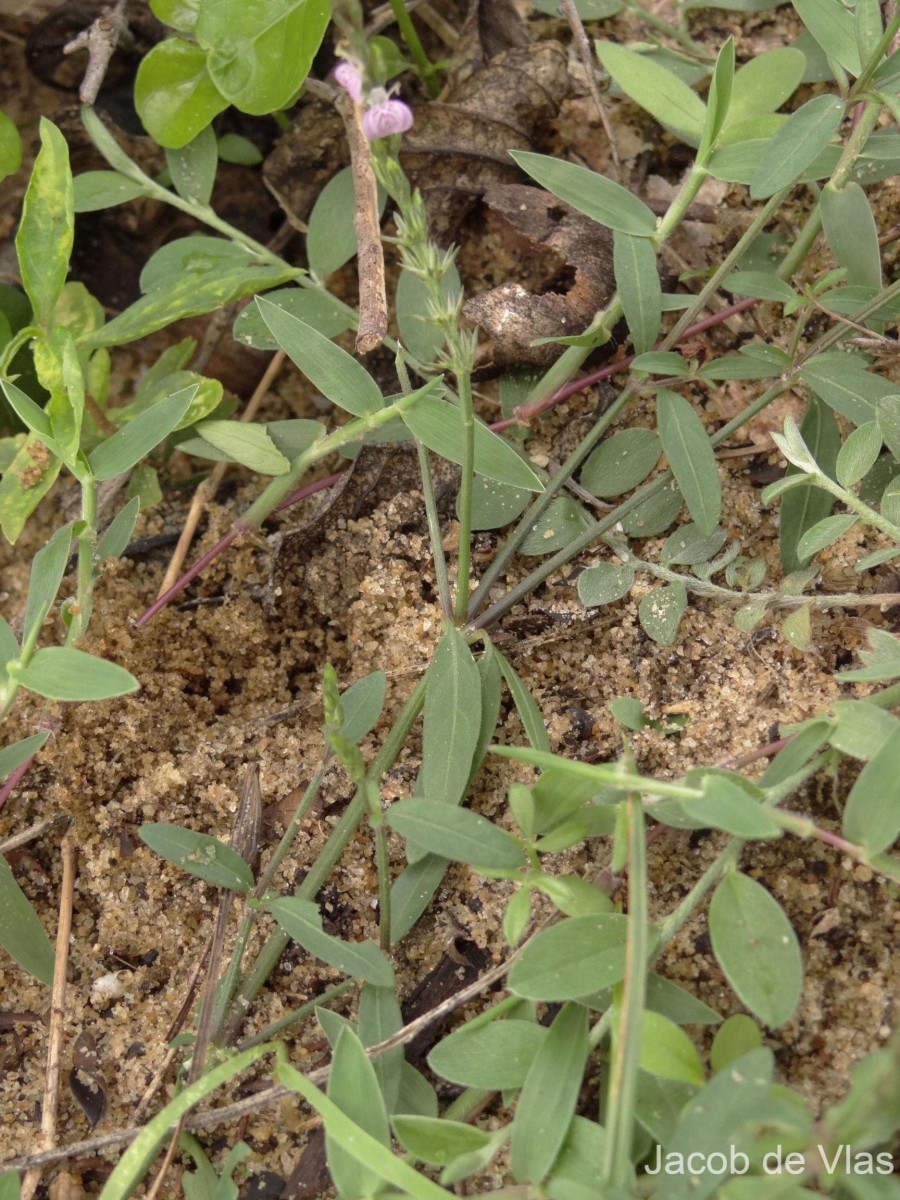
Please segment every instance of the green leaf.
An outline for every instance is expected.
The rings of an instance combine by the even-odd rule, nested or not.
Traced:
[[[323,932],[320,911],[314,903],[293,897],[280,897],[268,900],[266,906],[286,934],[314,956],[350,976],[359,978],[378,987],[394,987],[394,971],[386,957],[372,942],[349,943]]]
[[[681,807],[685,814],[693,819],[702,821],[710,828],[719,829],[740,838],[753,839],[775,838],[781,836],[781,829],[774,817],[736,781],[715,773],[708,773],[703,779],[703,796],[695,799],[688,799],[681,802]]]
[[[774,1028],[787,1023],[794,1011],[799,999],[803,975],[799,946],[793,928],[779,905],[763,886],[746,876],[732,869],[715,890],[710,906],[709,925],[714,953],[737,996],[763,1023]]]
[[[16,237],[16,247],[23,286],[33,308],[35,321],[46,328],[50,324],[54,307],[66,280],[74,233],[73,184],[66,141],[59,129],[43,116],[40,121],[41,148],[38,154],[24,199],[21,219]]]
[[[825,518],[806,530],[798,542],[797,551],[800,561],[807,561],[817,553],[839,539],[859,521],[859,517],[853,513],[829,516]]]
[[[877,460],[882,448],[882,440],[881,427],[878,421],[872,421],[861,425],[850,433],[840,450],[836,462],[836,476],[839,483],[846,488],[851,488],[869,472]]]
[[[725,1020],[716,1032],[710,1051],[710,1065],[715,1073],[724,1069],[731,1063],[745,1054],[760,1047],[762,1043],[762,1034],[757,1024],[747,1014],[735,1014]]]
[[[0,781],[4,780],[39,751],[49,737],[49,733],[44,732],[27,737],[0,749]]]
[[[420,362],[430,364],[436,360],[445,343],[445,336],[439,327],[430,320],[432,304],[430,290],[427,283],[407,269],[402,268],[398,281],[395,296],[396,316],[402,344]],[[461,294],[461,282],[456,265],[452,262],[441,278],[440,285],[441,304],[450,310]]]
[[[408,1195],[419,1200],[449,1200],[451,1194],[417,1172],[405,1161],[349,1119],[327,1096],[289,1064],[283,1062],[276,1068],[275,1077],[282,1085],[299,1094],[322,1115],[329,1137],[360,1162],[377,1173],[380,1178],[400,1189],[400,1195]]]
[[[202,206],[208,205],[212,194],[218,163],[218,149],[215,133],[208,125],[183,147],[166,150],[166,161],[176,192],[185,199]]]
[[[448,860],[439,856],[426,854],[415,862],[411,862],[394,881],[391,890],[391,929],[392,943],[396,944],[407,934],[428,906],[447,869]]]
[[[578,596],[584,606],[591,607],[609,604],[629,594],[634,582],[635,574],[634,569],[629,565],[619,566],[606,561],[587,568],[578,576],[577,585]]]
[[[538,932],[527,944],[513,965],[508,977],[508,990],[524,998],[552,1002],[583,997],[619,982],[624,974],[627,918],[619,914],[599,914],[590,916],[571,918]]]
[[[642,371],[652,374],[686,376],[691,373],[687,363],[680,354],[672,351],[659,351],[646,353],[635,357],[632,363],[632,371]]]
[[[695,92],[669,71],[641,54],[611,42],[595,42],[595,48],[603,66],[623,92],[664,126],[674,132],[690,145],[696,146],[702,137],[706,116],[706,108]]]
[[[710,535],[718,525],[721,515],[721,487],[714,453],[704,426],[688,400],[678,394],[661,388],[657,395],[657,417],[659,434],[665,455],[692,518],[703,532]]]
[[[352,1029],[345,1027],[338,1036],[328,1080],[327,1095],[347,1117],[384,1147],[390,1147],[390,1130],[387,1111],[374,1067],[361,1042]],[[331,1137],[326,1123],[325,1142],[329,1173],[339,1196],[372,1196],[379,1190],[380,1175],[342,1147],[342,1143]]]
[[[242,0],[203,0],[195,30],[198,42],[208,53],[209,71],[216,85],[226,98],[243,112],[261,115],[288,107],[306,78],[321,43],[330,18],[330,6],[327,0],[268,0],[265,5],[248,5]]]
[[[550,752],[550,743],[540,710],[533,696],[507,659],[495,648],[500,669],[509,690],[529,742],[535,749]]]
[[[839,128],[844,112],[843,102],[837,96],[821,95],[809,101],[794,112],[766,146],[750,182],[750,194],[753,199],[764,199],[794,182],[826,147]]]
[[[531,492],[476,475],[473,480],[471,515],[472,529],[477,530],[484,530],[500,528],[510,523],[520,516],[531,500]]]
[[[395,987],[384,988],[365,983],[362,988],[357,1015],[357,1033],[362,1044],[367,1048],[377,1045],[397,1033],[404,1023]],[[377,1083],[387,1111],[391,1113],[395,1112],[401,1086],[401,1079],[404,1062],[404,1052],[402,1044],[380,1054],[372,1060]]]
[[[142,825],[137,834],[154,852],[183,870],[217,887],[249,894],[254,888],[253,873],[244,859],[230,846],[209,835],[167,823],[153,823]]]
[[[66,525],[56,531],[44,547],[37,552],[32,562],[23,626],[22,640],[25,644],[36,638],[57,596],[65,571],[71,546],[72,526]]]
[[[257,296],[256,304],[264,322],[280,347],[318,390],[336,405],[358,417],[375,412],[384,407],[384,400],[379,387],[366,370],[347,353],[305,322],[267,300]]]
[[[787,282],[767,272],[759,271],[737,271],[728,277],[723,287],[735,295],[782,303],[787,303],[795,299],[797,293]]]
[[[0,527],[8,541],[14,544],[31,514],[52,486],[62,466],[62,459],[53,455],[48,463],[47,449],[35,435],[29,435],[25,442],[16,452],[12,462],[0,476]]]
[[[150,7],[152,11],[159,20],[181,32],[189,34],[193,33],[196,23],[200,0],[150,0]]]
[[[806,27],[828,56],[836,61],[853,76],[859,76],[861,69],[860,58],[855,36],[853,14],[837,0],[793,0],[793,6]]]
[[[779,526],[780,553],[783,571],[789,573],[806,566],[809,560],[800,557],[798,551],[799,539],[814,525],[829,515],[835,499],[822,489],[806,483],[784,495],[781,500]],[[837,424],[831,409],[817,396],[812,396],[800,428],[800,433],[819,467],[828,476],[833,477],[841,443]],[[792,465],[788,467],[787,477],[799,475],[799,470]]]
[[[510,151],[510,155],[523,170],[545,188],[592,219],[609,228],[640,237],[650,237],[656,232],[657,220],[652,211],[630,191],[589,169],[546,156],[524,151]],[[667,75],[663,68],[654,68]],[[703,107],[695,95],[698,104]]]
[[[323,280],[351,260],[357,253],[357,242],[355,226],[355,195],[351,168],[347,167],[337,172],[319,193],[308,220],[306,243],[309,270],[318,278]],[[379,213],[383,212],[387,194],[379,187]]]
[[[872,627],[867,630],[870,649],[859,652],[865,667],[839,673],[836,678],[843,681],[875,681],[892,680],[900,676],[900,639],[887,631]]]
[[[760,164],[767,153],[772,139],[786,124],[785,118],[761,116],[754,120],[754,132],[758,135],[750,140],[744,139],[731,143],[730,139],[739,132],[738,128],[727,129],[723,135],[723,142],[728,142],[715,150],[708,165],[708,170],[715,178],[749,186]],[[838,146],[826,145],[800,172],[796,180],[803,183],[824,179],[830,176],[837,166],[840,159],[840,150]],[[760,133],[767,132],[765,125],[771,126],[768,137],[758,137]]]
[[[394,1112],[398,1114],[436,1119],[438,1114],[438,1099],[434,1088],[417,1069],[402,1058],[402,1047],[400,1047],[401,1058],[400,1087]]]
[[[326,338],[333,338],[351,327],[352,317],[351,311],[330,295],[316,289],[297,287],[289,287],[267,292],[266,301],[315,329]],[[237,342],[262,350],[276,350],[280,347],[263,319],[258,304],[249,303],[234,322],[233,337]]]
[[[525,855],[522,847],[514,836],[481,816],[438,800],[416,797],[395,802],[388,811],[387,818],[389,825],[403,836],[432,853],[479,868],[514,870],[525,866]]]
[[[464,462],[464,434],[460,409],[451,402],[433,395],[423,395],[415,405],[403,413],[403,420],[413,436],[438,455],[460,465]],[[479,475],[519,488],[542,492],[544,486],[533,470],[510,443],[492,431],[482,421],[475,419],[475,470]]]
[[[99,330],[77,337],[79,347],[111,346],[138,339],[181,318],[197,315],[225,306],[253,292],[276,286],[298,273],[290,267],[260,264],[248,250],[223,239],[195,235],[168,243],[151,258],[141,275],[141,287],[147,293]]]
[[[900,731],[895,730],[877,753],[864,767],[852,789],[845,805],[842,829],[847,839],[863,846],[870,856],[880,853],[890,847],[900,834],[900,805],[898,801],[896,784],[900,770]]]
[[[639,237],[615,230],[613,236],[614,272],[618,294],[631,336],[635,353],[640,354],[651,349],[658,336],[661,318],[661,289],[654,246],[647,237]]]
[[[436,1166],[446,1166],[460,1155],[484,1148],[492,1141],[492,1135],[474,1126],[457,1121],[416,1116],[398,1116],[393,1119],[392,1123],[397,1140],[412,1157]]]
[[[465,639],[454,629],[448,628],[440,641],[429,668],[424,713],[422,762],[417,789],[431,800],[452,806],[460,803],[465,793],[471,772],[474,751],[479,739],[481,708],[481,683],[477,667]]]
[[[130,541],[140,508],[139,497],[132,497],[110,523],[98,541],[95,551],[95,561],[101,564],[110,558],[120,557]]]
[[[654,1011],[646,1010],[642,1013],[639,1064],[641,1069],[657,1077],[700,1085],[705,1081],[704,1071],[698,1054],[691,1039],[673,1021]]]
[[[40,920],[16,881],[6,858],[0,854],[0,944],[22,968],[42,983],[50,987],[53,983],[55,952]]]
[[[22,144],[20,135],[14,123],[4,112],[0,111],[0,180],[18,171],[22,160]]]
[[[0,1174],[0,1200],[20,1200],[20,1181],[18,1172],[12,1171]]]
[[[806,63],[802,52],[792,47],[781,47],[766,51],[752,58],[737,71],[734,80],[731,102],[726,127],[746,119],[754,119],[760,114],[774,112],[790,97],[802,81]]]
[[[519,547],[519,553],[524,556],[536,556],[554,553],[568,545],[589,527],[592,519],[584,507],[570,496],[562,495],[554,498],[536,523],[532,525]]]
[[[584,21],[605,19],[618,13],[626,6],[623,0],[575,0],[574,6],[579,17]],[[532,6],[539,11],[556,16],[559,10],[558,0],[532,0]]]
[[[679,516],[684,502],[674,479],[622,518],[622,531],[630,537],[643,538],[655,536],[665,531]]]
[[[760,787],[775,787],[801,769],[828,739],[832,726],[827,720],[812,720],[796,733],[772,761],[762,776],[759,782]]]
[[[237,462],[254,471],[270,476],[286,474],[290,469],[290,460],[279,451],[263,426],[239,421],[207,420],[196,425],[196,432],[229,460]],[[197,452],[190,446],[188,453]]]
[[[711,535],[706,535],[692,522],[685,525],[680,526],[667,538],[662,550],[661,561],[665,566],[680,565],[696,566],[707,563],[718,553],[728,540],[726,530],[719,528],[715,529]]]
[[[149,193],[145,185],[115,171],[97,170],[83,173],[74,178],[74,213],[85,213],[97,211],[113,207]]]
[[[21,685],[46,698],[67,701],[99,701],[117,697],[139,690],[140,684],[130,673],[116,664],[70,647],[57,646],[39,649],[26,666],[15,674]]]
[[[341,696],[341,705],[343,713],[343,721],[339,733],[353,744],[359,743],[374,727],[382,711],[386,692],[387,678],[383,671],[375,670],[351,685]]]
[[[653,640],[663,645],[670,645],[675,639],[680,621],[687,605],[687,595],[683,584],[673,581],[671,584],[654,588],[641,599],[638,610],[639,619],[642,627]]]
[[[834,748],[851,757],[864,761],[873,758],[900,727],[900,719],[877,705],[860,700],[834,702],[832,706],[833,722],[828,740]]]
[[[801,368],[800,375],[804,383],[833,409],[857,426],[878,418],[879,402],[885,397],[896,393],[896,385],[868,371],[864,361],[857,356],[840,352],[832,352],[815,356]]]
[[[705,123],[697,157],[704,161],[709,158],[709,151],[718,141],[721,132],[730,112],[735,78],[735,50],[733,37],[728,37],[718,54],[708,95]]]
[[[473,1029],[465,1026],[439,1042],[428,1055],[428,1065],[437,1075],[462,1086],[501,1090],[521,1087],[536,1056],[547,1038],[547,1030],[531,1021],[509,1019],[493,1021]]]
[[[539,1184],[551,1170],[564,1142],[575,1112],[589,1050],[588,1033],[588,1010],[580,1004],[568,1003],[557,1014],[530,1068],[516,1107],[510,1144],[511,1170],[517,1181]]]
[[[790,644],[802,651],[806,651],[811,646],[811,618],[809,605],[805,605],[791,612],[782,623],[782,628],[784,635]]]
[[[135,81],[135,106],[146,131],[161,146],[173,149],[181,148],[193,140],[230,103],[219,90],[207,69],[207,56],[199,46],[178,38],[170,38],[155,45],[140,61]]]
[[[197,386],[193,384],[155,404],[97,446],[88,457],[92,473],[98,481],[110,479],[134,466],[172,432],[188,410],[198,390]]]
[[[830,181],[823,189],[820,198],[820,208],[825,236],[837,263],[847,270],[846,280],[848,284],[876,288],[881,288],[881,251],[875,219],[867,197],[858,183],[852,182],[837,190]]]

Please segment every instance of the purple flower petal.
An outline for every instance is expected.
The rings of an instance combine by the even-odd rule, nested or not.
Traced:
[[[362,123],[363,130],[368,140],[373,141],[380,138],[407,131],[413,124],[413,112],[403,101],[396,99],[386,99],[374,105],[363,114]]]
[[[356,65],[349,61],[342,61],[336,67],[334,73],[335,80],[350,96],[355,103],[359,104],[362,98],[363,84],[362,74]]]

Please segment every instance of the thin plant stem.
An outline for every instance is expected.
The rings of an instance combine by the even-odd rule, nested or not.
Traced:
[[[402,37],[424,83],[429,99],[435,100],[440,91],[440,84],[437,78],[435,68],[427,56],[411,18],[403,0],[390,0],[390,5]]]
[[[696,58],[712,66],[714,60],[709,56],[702,46],[695,42],[685,30],[664,20],[654,13],[649,11],[637,0],[626,0],[626,7],[637,15],[644,24],[675,41]]]
[[[648,882],[646,844],[643,810],[639,793],[632,792],[626,800],[628,855],[628,915],[624,978],[618,1010],[618,1018],[612,1053],[611,1069],[606,1104],[607,1123],[604,1161],[600,1172],[603,1183],[611,1187],[625,1187],[630,1174],[635,1102],[641,1042],[641,1027],[646,998],[649,935],[647,901]]]
[[[447,561],[443,545],[431,470],[427,449],[416,439],[416,445],[423,488],[423,493],[438,594],[442,612],[449,620],[452,616],[453,605]]]
[[[385,954],[390,954],[392,944],[391,935],[391,877],[387,835],[384,823],[380,822],[374,829],[378,886],[379,922],[379,946]]]
[[[79,641],[86,633],[92,610],[95,573],[94,553],[96,542],[97,502],[97,484],[93,476],[88,473],[80,480],[81,490],[83,528],[77,539],[77,584],[76,603],[69,611],[72,617],[66,640],[67,644]]]
[[[470,374],[464,369],[457,380],[458,393],[464,436],[463,460],[458,501],[459,527],[459,544],[457,566],[455,610],[456,622],[461,625],[465,622],[468,610],[470,590],[469,584],[471,560],[472,505],[474,474],[474,413]]]
[[[262,1044],[278,1036],[291,1026],[313,1014],[317,1008],[323,1008],[356,988],[357,980],[348,979],[328,989],[293,1011],[267,1026],[256,1034],[242,1042],[235,1048],[238,1053]]]

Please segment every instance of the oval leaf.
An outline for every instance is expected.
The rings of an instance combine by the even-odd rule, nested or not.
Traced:
[[[791,115],[788,120],[765,147],[750,182],[751,198],[764,199],[794,182],[826,147],[837,131],[843,118],[844,104],[837,96],[821,95],[809,101]]]
[[[638,611],[640,623],[647,634],[655,641],[664,645],[669,645],[674,641],[680,621],[687,604],[687,597],[684,585],[679,582],[674,582],[667,586],[654,588],[641,599]]]
[[[115,698],[138,690],[140,685],[130,673],[116,664],[70,647],[49,647],[38,650],[27,665],[15,675],[21,685],[46,698],[67,701],[95,701]]]
[[[644,480],[656,466],[662,453],[662,446],[659,436],[652,430],[644,428],[635,428],[622,431],[605,440],[588,458],[582,471],[581,483],[592,495],[605,498],[616,497],[632,489]]]
[[[451,860],[489,869],[514,870],[525,865],[524,851],[515,837],[478,814],[435,800],[417,797],[399,801],[390,807],[387,818],[389,825],[403,836],[429,851]]]
[[[159,855],[183,870],[215,886],[248,894],[254,887],[253,874],[245,860],[234,849],[210,835],[165,823],[153,823],[141,827],[138,832],[141,840]]]
[[[513,965],[508,978],[509,991],[524,998],[551,1002],[583,997],[619,982],[624,974],[627,918],[619,914],[600,914],[582,917],[569,918],[536,934],[526,946]]]
[[[679,394],[660,388],[657,399],[658,428],[665,455],[691,516],[702,532],[710,536],[719,523],[721,515],[721,488],[715,456],[703,423],[689,402]]]
[[[592,567],[587,568],[578,576],[577,587],[579,598],[586,607],[600,606],[612,603],[628,594],[633,584],[635,575],[633,567],[627,565],[619,566],[612,563],[600,563]]]
[[[703,133],[706,116],[705,106],[695,92],[671,72],[645,56],[614,43],[606,41],[596,43],[596,51],[602,64],[623,92],[664,126],[674,131],[688,144],[697,146]]]
[[[799,946],[793,928],[779,905],[763,886],[737,871],[731,871],[718,886],[710,903],[709,926],[714,953],[735,992],[744,1004],[766,1025],[777,1027],[789,1020],[799,999],[803,975]]]
[[[0,854],[0,944],[24,970],[46,985],[51,986],[53,982],[55,951],[40,920],[16,881],[5,857]]]
[[[454,1083],[469,1087],[488,1088],[495,1090],[522,1087],[534,1059],[547,1036],[547,1030],[531,1021],[515,1020],[501,1020],[473,1029],[464,1027],[438,1043],[428,1056],[428,1066],[437,1074]]]

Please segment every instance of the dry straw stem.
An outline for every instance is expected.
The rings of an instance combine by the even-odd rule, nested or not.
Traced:
[[[370,146],[362,127],[362,108],[345,94],[335,96],[334,103],[344,123],[350,150],[355,203],[355,229],[358,249],[359,321],[356,340],[356,353],[367,354],[378,348],[387,333],[388,323],[384,261],[380,227],[377,186],[372,166]]]
[[[65,1002],[75,878],[78,854],[78,849],[74,834],[66,833],[61,844],[63,869],[50,1015],[46,1075],[42,1107],[41,1134],[47,1149],[54,1147],[56,1140],[59,1078],[65,1019]],[[42,1172],[40,1166],[35,1166],[27,1171],[21,1186],[21,1200],[31,1200],[39,1184]]]

